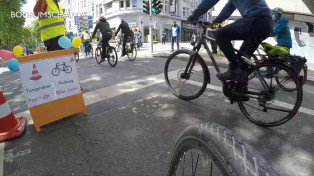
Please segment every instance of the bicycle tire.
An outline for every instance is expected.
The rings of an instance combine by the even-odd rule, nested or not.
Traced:
[[[93,57],[94,51],[93,53],[93,48],[91,46],[89,54],[90,59],[94,58]]]
[[[65,72],[66,73],[71,73],[72,71],[72,67],[70,66],[65,66],[65,70],[64,68]]]
[[[60,70],[58,68],[54,68],[55,69],[52,69],[51,73],[53,74],[51,75],[58,76],[60,74]],[[54,71],[55,70],[57,71]],[[54,73],[55,72],[57,73]]]
[[[198,54],[195,55],[197,60],[200,64],[202,68],[204,75],[204,77],[202,85],[200,90],[199,91],[199,92],[192,96],[184,96],[179,94],[175,91],[171,85],[168,75],[168,68],[171,61],[176,55],[182,54],[186,54],[191,55],[191,51],[187,50],[177,50],[177,51],[171,54],[168,58],[165,65],[164,72],[165,79],[168,86],[172,93],[179,98],[185,100],[190,100],[195,99],[202,95],[203,93],[206,89],[209,78],[210,77],[208,68],[205,62],[202,57]]]
[[[129,53],[130,54],[129,52],[127,55],[127,56],[130,61],[134,61],[136,58],[137,54],[137,50],[135,46],[133,46],[133,50],[132,55],[133,56],[135,57],[130,57]]]
[[[298,73],[300,76],[300,83],[301,87],[306,83],[307,79],[307,66],[304,65],[301,70],[301,73],[303,70],[303,76],[301,77],[300,73]],[[278,85],[283,89],[290,92],[292,91],[296,91],[298,89],[296,88],[288,88],[281,84],[280,79],[279,81],[278,77],[275,77],[275,79]],[[290,66],[294,69],[294,68],[291,64]],[[296,72],[297,72],[296,68],[295,71]]]
[[[290,113],[285,117],[279,120],[271,122],[264,122],[256,119],[252,117],[251,116],[247,111],[244,106],[244,102],[240,100],[238,100],[238,105],[241,111],[247,119],[258,125],[266,127],[271,127],[280,125],[287,122],[288,121],[294,117],[294,116],[298,111],[301,105],[303,96],[303,90],[300,84],[299,80],[299,76],[295,70],[290,66],[279,61],[275,60],[263,60],[265,61],[259,63],[256,67],[268,67],[275,66],[278,68],[280,68],[285,71],[289,74],[292,75],[292,79],[293,79],[296,85],[297,94],[296,92],[297,97],[296,100],[295,105]]]
[[[103,63],[101,61],[101,49],[100,48],[96,48],[95,53],[95,59],[98,64],[99,64]]]
[[[175,170],[179,169],[180,162],[183,156],[188,153],[188,151],[193,149],[198,150],[210,157],[211,161],[220,171],[223,176],[248,175],[257,176],[257,175],[280,176],[263,157],[251,146],[231,131],[219,125],[210,122],[206,123],[196,124],[188,127],[182,132],[173,150],[167,174],[169,176],[177,175]],[[208,168],[206,163],[200,166],[196,165],[194,176],[197,172],[196,169],[199,168],[204,167]],[[212,165],[210,165],[210,171],[212,171]],[[206,172],[205,174],[211,174]]]
[[[118,57],[117,53],[115,49],[116,48],[111,46],[107,48],[108,56],[111,57],[109,54],[110,50],[114,51],[113,52],[114,58],[114,62],[112,63],[110,58],[107,58],[108,62],[111,67],[115,67],[116,66],[118,61]]]

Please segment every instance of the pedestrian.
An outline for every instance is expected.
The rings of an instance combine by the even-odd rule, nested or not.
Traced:
[[[173,52],[174,50],[174,42],[178,43],[177,44],[177,51],[179,48],[179,43],[180,29],[179,25],[176,24],[176,21],[173,21],[173,25],[171,26],[171,30],[170,34],[172,39],[172,43],[171,48]]]
[[[167,31],[163,30],[162,35],[162,44],[165,44],[166,38],[166,32]]]
[[[193,32],[192,37],[192,42],[196,42],[196,36]]]
[[[88,51],[89,53],[89,48],[87,46],[89,45],[91,38],[91,37],[88,31],[86,29],[82,35],[83,46],[86,56],[87,56]]]
[[[47,48],[48,52],[49,51],[59,50],[64,49],[59,46],[58,42],[59,38],[65,35],[65,28],[64,24],[63,11],[60,5],[58,4],[59,0],[37,0],[36,4],[33,10],[35,15],[38,16],[41,36],[41,40]],[[54,15],[47,15],[49,11],[50,14],[56,14]]]

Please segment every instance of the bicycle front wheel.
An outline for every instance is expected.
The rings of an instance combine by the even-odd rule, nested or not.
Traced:
[[[92,60],[94,53],[92,46],[89,53],[89,56]]]
[[[79,52],[75,52],[74,55],[76,61],[79,61]]]
[[[251,121],[259,125],[264,126],[277,126],[282,124],[286,122],[292,118],[297,112],[301,105],[303,96],[303,91],[297,73],[290,67],[274,60],[269,60],[271,61],[262,62],[256,66],[254,70],[258,76],[256,78],[249,80],[248,85],[248,92],[247,96],[250,96],[249,101],[243,101],[239,100],[238,103],[240,109],[245,116]],[[290,89],[296,89],[293,92],[283,89],[282,85]],[[263,86],[262,81],[269,87],[269,91]],[[279,85],[277,79],[279,79],[280,84]],[[286,79],[287,76],[290,79]]]
[[[115,48],[110,46],[111,47],[106,48],[108,49],[107,54],[108,52],[108,62],[110,66],[115,67],[118,61],[118,56],[116,51]]]
[[[195,176],[198,175],[221,176],[246,175],[258,175],[279,176],[266,160],[249,145],[240,138],[235,135],[229,130],[221,126],[211,123],[204,124],[199,124],[191,126],[185,129],[179,138],[174,149],[168,170],[168,176],[191,175]]]
[[[101,58],[101,49],[100,48],[96,48],[95,53],[95,59],[98,64],[101,64],[102,59]]]
[[[193,60],[191,57],[191,51],[185,50],[178,50],[169,56],[166,62],[164,72],[166,82],[168,86],[174,95],[181,99],[186,100],[191,100],[196,98],[200,96],[206,89],[209,78],[209,71],[207,66],[203,59],[197,54],[193,56]]]

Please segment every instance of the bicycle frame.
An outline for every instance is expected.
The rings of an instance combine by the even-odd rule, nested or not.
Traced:
[[[221,73],[220,68],[219,68],[217,63],[209,48],[207,43],[206,40],[209,40],[216,41],[214,38],[206,36],[207,28],[208,27],[202,26],[203,27],[203,31],[201,35],[201,36],[197,42],[197,45],[193,47],[191,57],[188,63],[188,68],[187,66],[184,73],[189,73],[194,66],[196,59],[193,58],[193,55],[194,57],[196,53],[198,53],[202,45],[203,45],[207,52],[207,53],[211,60],[214,66],[217,73]],[[254,71],[261,82],[262,85],[265,90],[269,92],[270,88],[261,74],[259,70],[255,70],[255,68]],[[248,58],[242,56],[242,58],[250,67],[254,68],[255,64]],[[253,92],[249,91],[246,93],[256,95],[261,95],[261,93]],[[223,85],[224,85],[227,83],[224,81],[222,81]],[[191,63],[192,61],[192,65],[190,66],[189,66]]]

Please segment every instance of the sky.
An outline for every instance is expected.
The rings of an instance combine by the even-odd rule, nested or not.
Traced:
[[[22,7],[22,12],[27,13],[33,12],[33,9],[36,3],[36,0],[27,0],[26,4]],[[24,24],[24,27],[31,25],[32,21],[36,20],[34,19],[36,18],[27,18],[26,16],[26,20]]]

